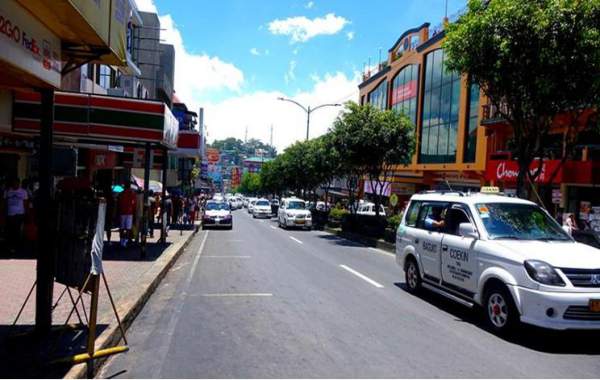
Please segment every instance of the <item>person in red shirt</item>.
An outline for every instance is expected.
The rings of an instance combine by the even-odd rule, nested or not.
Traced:
[[[132,237],[131,234],[133,222],[133,215],[135,214],[136,206],[136,194],[130,187],[130,183],[125,183],[124,187],[124,191],[120,194],[118,204],[120,219],[120,230],[121,238],[120,242],[122,247],[126,247]]]

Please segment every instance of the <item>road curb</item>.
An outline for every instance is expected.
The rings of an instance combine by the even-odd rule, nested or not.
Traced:
[[[323,231],[346,239],[352,241],[383,250],[391,253],[395,253],[395,244],[391,243],[381,240],[363,236],[358,234],[351,233],[342,231],[342,230],[325,227]]]
[[[117,310],[123,326],[126,332],[130,326],[140,312],[147,301],[154,292],[160,283],[191,241],[198,231],[197,225],[192,233],[184,240],[172,244],[140,279],[137,287],[117,303]],[[108,327],[96,340],[96,350],[98,350],[118,345],[121,340],[121,334],[119,330],[118,325],[115,320],[115,323],[111,323]],[[64,377],[66,379],[78,379],[87,378],[87,364],[84,363],[73,366]],[[108,358],[104,358],[95,360],[94,367],[94,373],[95,375]]]

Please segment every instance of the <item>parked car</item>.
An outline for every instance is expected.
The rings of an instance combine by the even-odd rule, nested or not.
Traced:
[[[253,208],[257,200],[257,198],[250,198],[249,201],[247,209],[248,213],[252,214]]]
[[[375,216],[376,214],[375,210],[376,212],[375,203],[366,202],[359,205],[356,213],[360,215],[368,215]],[[384,206],[380,205],[379,211],[379,215],[382,216],[386,216],[386,210]]]
[[[271,205],[269,201],[266,199],[262,198],[257,200],[253,207],[252,212],[253,218],[270,218],[272,213],[271,210]]]
[[[233,229],[233,217],[228,203],[220,201],[209,200],[206,204],[205,211],[202,218],[202,227],[203,229],[210,226],[217,227],[225,227],[228,229]]]
[[[396,241],[396,262],[405,272],[407,290],[413,293],[426,288],[467,306],[480,305],[490,330],[500,333],[508,332],[520,322],[552,329],[600,329],[600,250],[574,241],[546,211],[530,201],[493,194],[430,193],[413,195],[397,232]]]
[[[283,228],[298,227],[309,229],[312,227],[312,217],[311,212],[307,209],[305,201],[297,198],[285,198],[281,203],[278,212],[278,225]]]

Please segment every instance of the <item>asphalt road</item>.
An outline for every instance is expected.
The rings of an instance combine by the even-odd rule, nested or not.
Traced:
[[[412,296],[404,290],[404,276],[391,254],[362,246],[319,231],[289,231],[278,228],[274,220],[253,220],[244,210],[234,211],[234,231],[212,230],[199,233],[151,298],[128,332],[131,351],[111,358],[100,373],[99,377],[148,378],[301,378],[324,377],[330,378],[425,377],[497,378],[518,377],[568,377],[583,378],[600,376],[600,334],[587,332],[558,333],[534,328],[524,329],[508,341],[487,332],[482,326],[478,313],[431,294]]]

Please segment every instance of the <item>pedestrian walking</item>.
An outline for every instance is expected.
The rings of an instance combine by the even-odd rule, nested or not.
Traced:
[[[132,237],[133,216],[136,211],[137,205],[136,193],[131,188],[130,183],[126,182],[124,186],[125,187],[124,191],[120,194],[119,199],[120,230],[120,245],[125,248],[131,239]]]
[[[12,180],[9,188],[5,191],[4,195],[6,214],[6,231],[8,247],[10,252],[13,253],[20,247],[22,240],[22,231],[26,208],[29,197],[27,191],[21,187],[18,179]]]

